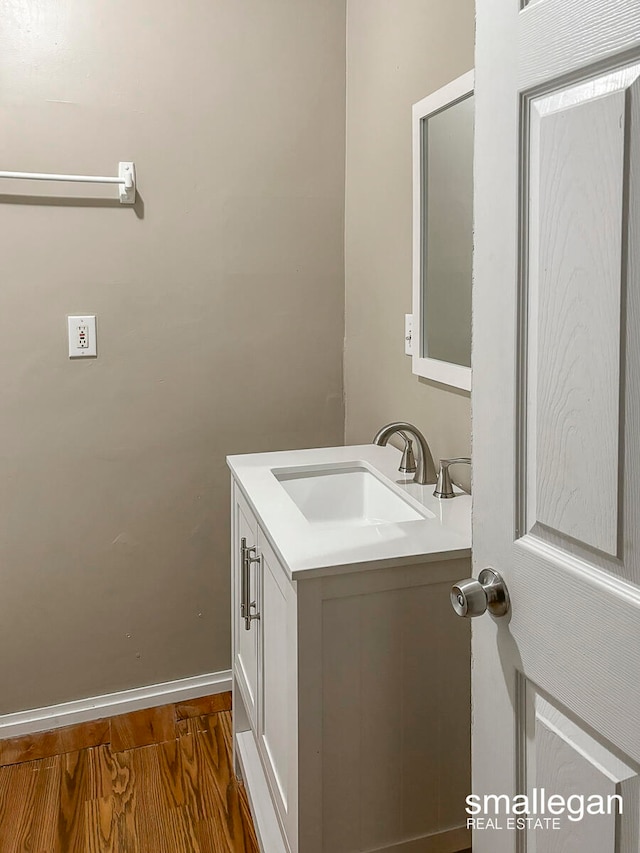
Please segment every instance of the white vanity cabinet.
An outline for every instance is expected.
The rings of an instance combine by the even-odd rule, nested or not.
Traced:
[[[262,853],[354,853],[359,850],[395,853],[453,853],[471,846],[464,807],[470,788],[470,623],[455,617],[448,598],[452,582],[471,574],[468,548],[369,566],[364,562],[293,573],[251,499],[235,475],[232,481],[232,514],[234,749],[236,771],[245,781]],[[245,622],[247,600],[255,618]]]

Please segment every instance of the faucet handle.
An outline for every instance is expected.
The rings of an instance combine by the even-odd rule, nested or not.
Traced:
[[[465,457],[440,460],[440,464],[436,487],[433,493],[434,496],[440,499],[447,499],[454,498],[455,495],[449,473],[449,467],[454,464],[463,463],[471,465],[471,458]]]
[[[403,431],[399,431],[399,435],[404,439],[405,444],[400,465],[398,470],[403,473],[415,473],[417,469],[416,461],[413,449],[413,442]]]

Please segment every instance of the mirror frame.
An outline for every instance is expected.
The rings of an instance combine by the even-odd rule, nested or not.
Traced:
[[[470,391],[472,378],[471,368],[456,364],[422,356],[423,326],[422,320],[423,316],[422,272],[423,264],[423,212],[426,208],[426,181],[423,172],[424,158],[422,154],[422,124],[423,120],[473,93],[474,89],[474,71],[473,69],[413,105],[412,112],[413,184],[413,323],[412,346],[412,370],[414,374],[443,384]]]

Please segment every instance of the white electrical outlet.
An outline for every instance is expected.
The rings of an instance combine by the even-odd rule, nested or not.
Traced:
[[[413,353],[413,314],[405,314],[405,354],[411,356]]]
[[[90,348],[89,347],[88,330],[88,326],[84,324],[79,324],[77,327],[77,331],[78,339],[76,343],[77,348],[82,349]]]
[[[68,316],[68,331],[69,353],[69,358],[88,357],[95,357],[97,353],[96,328],[96,319],[95,315]]]

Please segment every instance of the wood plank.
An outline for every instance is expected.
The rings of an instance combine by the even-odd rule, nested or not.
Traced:
[[[195,822],[203,820],[206,813],[202,788],[202,779],[199,767],[196,745],[196,739],[188,730],[178,740],[180,750],[181,772],[181,779],[183,787],[183,804],[189,811]]]
[[[117,851],[140,851],[140,845],[137,833],[135,818],[135,813],[137,805],[137,793],[132,765],[132,751],[113,754],[112,793],[113,815],[118,846]]]
[[[87,751],[90,770],[89,775],[89,798],[85,804],[85,838],[87,853],[119,853],[116,843],[116,832],[117,828],[114,816],[113,780],[115,767],[109,746],[105,745]]]
[[[85,803],[89,800],[92,786],[90,781],[91,765],[87,749],[77,752],[67,754],[61,757],[61,773],[57,822],[57,853],[83,853],[86,849],[85,842],[87,834]]]
[[[88,761],[90,766],[89,777],[90,784],[88,795],[88,799],[98,799],[111,797],[113,793],[114,762],[110,747],[106,744],[88,750]]]
[[[248,796],[244,784],[238,783],[240,809],[242,817],[244,833],[244,842],[247,853],[260,853],[252,817],[248,800]]]
[[[222,731],[225,746],[230,768],[233,763],[233,716],[231,712],[227,714],[221,714],[219,721]]]
[[[62,757],[54,757],[36,762],[30,766],[37,775],[37,779],[34,794],[34,805],[32,815],[30,849],[34,851],[55,851],[57,832],[57,820],[62,768]]]
[[[210,765],[211,777],[217,787],[222,810],[218,815],[218,825],[223,831],[223,838],[227,846],[222,849],[234,853],[247,853],[253,849],[248,843],[245,822],[243,818],[238,782],[232,770],[232,716],[230,712],[224,712],[201,719],[208,731],[203,731],[198,739],[199,743],[208,743],[207,755],[213,760]]]
[[[208,715],[222,711],[230,711],[232,708],[232,693],[230,691],[210,696],[199,698],[176,704],[176,719],[179,720]]]
[[[196,736],[202,733],[209,732],[209,718],[217,715],[203,715],[183,719],[176,722],[176,735],[178,738],[190,735]]]
[[[0,768],[0,850],[17,851],[33,849],[34,831],[34,815],[36,808],[39,777],[51,771],[52,765],[60,759],[55,758],[40,762],[30,762],[10,767]],[[49,815],[54,828],[56,815],[55,802],[53,815]],[[37,809],[44,807],[38,802]]]
[[[167,705],[134,712],[111,718],[111,748],[113,753],[119,752],[171,740],[176,737],[175,722],[175,705]]]
[[[180,779],[180,751],[176,742],[166,744],[156,744],[130,751],[134,778],[134,784],[139,793],[135,811],[136,833],[154,853],[200,853],[201,849],[190,810],[183,805],[182,786]]]
[[[85,722],[65,727],[0,740],[0,766],[4,766],[77,751],[111,742],[112,732],[115,732],[115,751],[166,741],[174,738],[173,721],[202,716],[232,709],[232,692],[228,692],[197,698],[173,705],[162,706],[121,715],[112,718]]]
[[[90,800],[85,803],[85,816],[84,820],[86,853],[119,853],[123,849],[117,843],[117,824],[114,819],[113,800],[112,796],[103,798]]]
[[[179,741],[177,739],[157,745],[157,756],[159,771],[164,790],[165,790],[169,808],[176,808],[184,806],[186,802],[183,774],[182,756]]]
[[[197,826],[188,808],[183,807],[168,810],[165,818],[168,829],[168,836],[171,842],[170,850],[180,853],[214,853],[211,847],[203,845],[198,837]]]
[[[190,778],[199,780],[199,788],[193,792],[197,794],[198,812],[202,819],[198,826],[199,838],[218,845],[215,850],[221,850],[225,853],[246,853],[252,849],[247,843],[243,817],[240,806],[240,798],[237,781],[231,769],[232,760],[230,750],[232,731],[230,711],[188,720],[190,733],[179,740],[191,770]],[[215,826],[215,830],[219,835],[211,835],[208,828],[211,821]]]
[[[198,842],[203,853],[227,853],[228,849],[225,843],[222,832],[216,820],[207,818],[207,819],[196,822],[195,831]]]
[[[232,732],[230,711],[182,719],[181,737],[114,753],[108,743],[43,759],[0,767],[0,852],[29,851],[36,853],[233,853],[259,853],[246,795],[233,774],[231,744]],[[120,740],[165,736],[167,715],[159,721],[127,721]]]
[[[246,793],[244,786],[236,782],[240,815],[242,826],[242,837],[240,842],[236,842],[235,846],[229,848],[229,839],[227,834],[224,830],[220,821],[217,817],[208,817],[196,823],[195,831],[202,849],[202,853],[228,853],[238,851],[244,851],[244,853],[260,853]]]
[[[0,766],[10,765],[77,751],[109,742],[110,736],[109,719],[78,724],[49,731],[21,736],[0,741]]]
[[[219,715],[204,715],[180,720],[176,725],[180,737],[190,737],[197,738],[200,734],[209,734],[212,724],[210,720]]]
[[[167,831],[168,815],[168,805],[162,783],[156,744],[130,751],[133,785],[136,791],[136,807],[134,813],[135,826],[138,837],[144,840],[144,848],[157,853],[182,853],[182,849],[178,847],[169,839]]]
[[[55,730],[10,739],[0,742],[0,766],[22,763],[57,755],[62,752],[59,730]]]

